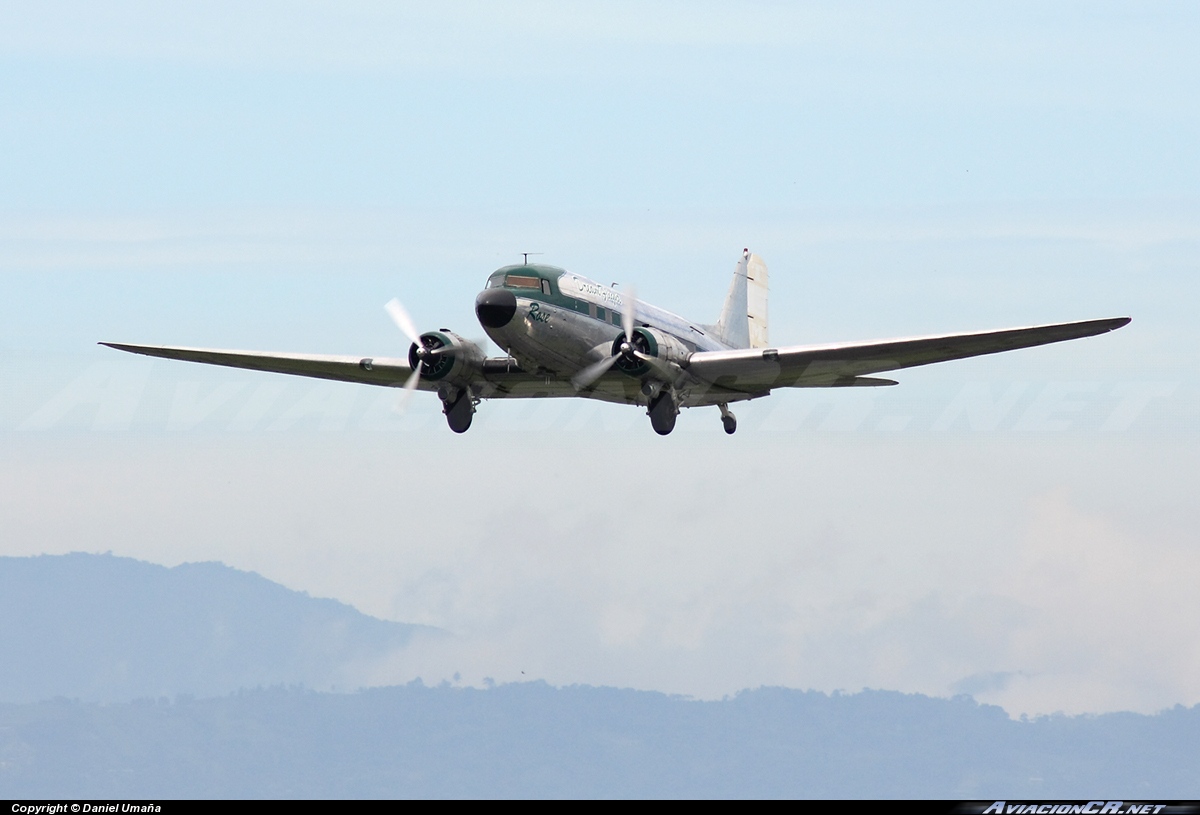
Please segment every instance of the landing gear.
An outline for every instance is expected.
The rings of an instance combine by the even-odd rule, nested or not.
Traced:
[[[654,431],[660,435],[666,436],[671,433],[675,426],[679,408],[669,391],[662,391],[650,401],[647,412],[650,418]]]
[[[731,435],[735,433],[737,428],[737,420],[735,415],[728,410],[727,404],[721,402],[718,406],[721,412],[721,419],[725,432]]]
[[[475,407],[473,398],[468,390],[460,390],[454,395],[443,398],[443,410],[450,428],[455,433],[464,433],[471,425]]]

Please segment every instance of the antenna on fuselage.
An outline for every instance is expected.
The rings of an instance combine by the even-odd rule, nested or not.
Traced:
[[[528,266],[528,257],[531,255],[540,255],[545,254],[542,252],[522,252],[524,259],[524,265]]]

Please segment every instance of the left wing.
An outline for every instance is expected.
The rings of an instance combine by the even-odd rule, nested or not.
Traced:
[[[853,343],[694,353],[684,367],[690,377],[730,390],[757,392],[780,387],[835,387],[847,385],[894,384],[889,380],[862,380],[866,375],[981,355],[996,353],[1101,334],[1120,328],[1131,321],[1128,317],[1115,318],[980,332]]]
[[[119,350],[150,356],[238,368],[385,386],[402,386],[412,371],[407,358],[368,358],[353,356],[300,354],[162,346],[150,346],[103,342],[99,344]],[[423,390],[436,390],[436,384],[423,379],[418,385]]]

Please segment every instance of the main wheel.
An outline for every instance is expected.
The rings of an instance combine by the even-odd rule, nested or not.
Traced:
[[[737,428],[737,419],[731,414],[722,417],[722,422],[725,432],[731,435],[735,433]]]
[[[663,392],[650,402],[648,410],[652,426],[655,432],[664,436],[670,434],[674,428],[678,413],[678,408],[669,393]]]
[[[456,433],[465,433],[471,425],[474,411],[474,404],[469,392],[464,390],[452,403],[445,403],[444,411],[450,429]]]

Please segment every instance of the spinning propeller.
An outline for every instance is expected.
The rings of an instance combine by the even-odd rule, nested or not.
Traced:
[[[665,362],[654,356],[643,352],[638,346],[639,342],[645,343],[635,332],[635,318],[636,298],[634,289],[630,287],[622,292],[622,323],[623,333],[613,345],[614,352],[611,356],[592,364],[578,372],[571,380],[577,391],[587,388],[602,376],[615,364],[623,360],[631,369],[643,363],[649,366],[668,381],[674,379],[675,373]]]
[[[409,361],[413,371],[405,382],[403,388],[403,393],[397,406],[401,410],[406,404],[413,391],[417,389],[424,369],[426,373],[438,356],[450,356],[460,352],[464,349],[455,345],[442,345],[436,335],[420,335],[406,310],[397,298],[393,298],[385,305],[385,309],[400,330],[412,343],[409,353]]]

